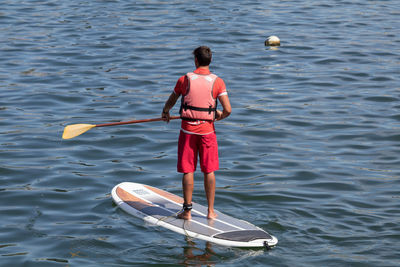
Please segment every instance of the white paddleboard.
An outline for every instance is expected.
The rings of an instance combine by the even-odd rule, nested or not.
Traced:
[[[192,220],[185,220],[177,218],[176,215],[182,208],[183,198],[163,190],[139,183],[124,182],[117,185],[112,189],[112,197],[114,202],[125,211],[130,214],[143,219],[151,224],[158,225],[187,236],[215,243],[223,246],[240,247],[268,247],[275,246],[278,242],[277,238],[269,234],[264,230],[245,221],[234,218],[217,211],[218,217],[215,219],[207,219],[207,208],[199,204],[193,202],[192,216]]]

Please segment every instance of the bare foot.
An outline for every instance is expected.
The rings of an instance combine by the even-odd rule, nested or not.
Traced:
[[[182,212],[177,215],[177,218],[186,220],[190,220],[191,218],[191,212],[189,211],[184,211]]]
[[[208,211],[208,215],[207,218],[209,219],[213,219],[217,218],[218,214],[213,211]]]

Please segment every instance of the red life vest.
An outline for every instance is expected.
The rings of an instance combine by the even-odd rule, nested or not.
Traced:
[[[214,83],[217,77],[215,74],[210,74],[204,75],[191,72],[186,74],[188,81],[188,87],[185,95],[182,96],[180,111],[181,118],[185,120],[206,120],[211,121],[215,120],[215,116],[217,105],[217,100],[213,98],[213,89]]]

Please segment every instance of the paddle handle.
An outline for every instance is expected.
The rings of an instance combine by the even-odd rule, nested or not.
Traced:
[[[107,123],[95,125],[97,127],[113,126],[118,125],[133,124],[137,123],[152,122],[157,121],[161,121],[164,119],[162,118],[153,118],[151,119],[145,119],[139,120],[125,121],[121,122]],[[170,120],[178,119],[181,117],[179,116],[172,116],[171,115]]]

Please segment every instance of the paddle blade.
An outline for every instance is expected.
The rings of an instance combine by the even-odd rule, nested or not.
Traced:
[[[64,139],[70,139],[82,134],[91,129],[95,127],[96,127],[96,125],[88,124],[76,124],[72,125],[69,125],[65,127],[62,137]]]

